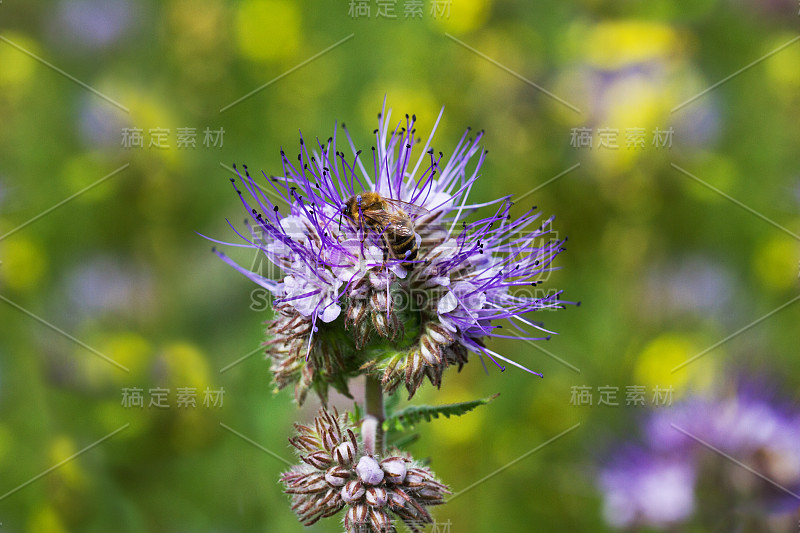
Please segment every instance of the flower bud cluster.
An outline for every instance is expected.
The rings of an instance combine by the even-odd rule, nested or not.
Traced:
[[[344,525],[348,533],[382,533],[395,531],[394,521],[399,518],[414,532],[420,531],[419,525],[434,522],[426,507],[444,503],[444,496],[450,493],[447,487],[436,480],[432,472],[396,450],[385,458],[365,453],[363,446],[345,417],[321,409],[312,427],[296,424],[297,435],[289,440],[296,449],[303,464],[294,466],[280,478],[292,498],[292,508],[306,527],[325,517],[330,517],[344,510]]]

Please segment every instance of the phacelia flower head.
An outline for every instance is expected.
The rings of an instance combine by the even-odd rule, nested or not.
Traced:
[[[747,383],[739,383],[727,390],[704,395],[694,395],[668,409],[660,409],[649,414],[644,423],[644,438],[641,444],[623,444],[600,471],[599,483],[604,495],[604,513],[608,523],[621,528],[644,527],[664,528],[690,522],[720,525],[723,519],[760,525],[752,530],[765,531],[785,531],[787,524],[795,524],[800,488],[800,413],[784,406],[773,397]],[[734,511],[728,506],[731,501],[740,502]]]
[[[301,137],[299,155],[291,160],[281,149],[283,177],[269,177],[259,184],[244,166],[244,176],[231,180],[250,217],[240,246],[255,249],[281,270],[283,276],[276,280],[243,268],[221,252],[220,257],[273,295],[276,317],[269,324],[268,354],[279,389],[294,383],[296,400],[302,404],[309,390],[315,390],[325,402],[329,385],[347,394],[347,379],[368,372],[379,377],[387,393],[404,384],[411,396],[426,378],[439,387],[445,367],[466,364],[469,354],[486,357],[503,370],[506,363],[534,372],[486,347],[489,337],[549,338],[550,332],[526,317],[528,312],[563,307],[558,290],[542,296],[534,288],[552,269],[551,262],[564,246],[550,227],[551,219],[542,221],[533,209],[512,220],[510,197],[482,203],[468,200],[487,153],[478,145],[484,133],[465,132],[447,161],[430,144],[441,114],[424,146],[417,137],[415,115],[394,124],[383,106],[371,158],[364,158],[342,124],[352,157],[337,147],[341,140],[336,131],[325,143],[317,139],[312,146]],[[498,321],[507,321],[516,333],[502,334]],[[480,207],[492,214],[476,220],[469,218]]]
[[[323,518],[344,512],[344,525],[348,533],[376,533],[395,532],[394,522],[398,519],[403,521],[410,530],[416,533],[425,524],[434,522],[426,507],[444,503],[445,495],[451,493],[446,486],[438,482],[431,471],[415,462],[411,457],[394,449],[386,458],[378,457],[357,435],[357,429],[351,426],[347,417],[321,409],[312,427],[296,424],[297,435],[289,440],[303,463],[292,467],[281,479],[292,499],[292,508],[302,523],[308,526]]]

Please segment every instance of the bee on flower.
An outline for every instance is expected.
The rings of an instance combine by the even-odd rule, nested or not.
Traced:
[[[275,316],[268,324],[267,352],[278,389],[294,384],[296,402],[302,404],[310,390],[316,392],[325,403],[330,386],[347,395],[349,378],[368,373],[380,379],[385,392],[392,393],[402,384],[412,396],[426,378],[438,387],[447,366],[463,367],[472,353],[504,370],[508,364],[536,375],[541,375],[491,349],[487,341],[493,337],[546,340],[552,333],[526,315],[534,311],[564,307],[558,290],[542,297],[530,289],[551,271],[554,258],[563,250],[564,241],[555,237],[550,219],[542,220],[534,208],[512,220],[510,196],[487,202],[469,201],[487,152],[479,146],[484,132],[465,132],[447,159],[430,145],[442,113],[424,143],[416,135],[416,115],[393,123],[384,103],[370,158],[363,158],[343,123],[345,143],[337,130],[326,142],[300,140],[300,153],[292,160],[281,150],[283,176],[255,178],[245,166],[231,181],[249,216],[246,232],[236,231],[243,243],[223,243],[255,249],[281,270],[283,277],[275,280],[247,270],[218,250],[219,257],[272,294]],[[492,214],[476,220],[472,217],[480,207]],[[353,155],[348,157],[339,145],[346,143]]]

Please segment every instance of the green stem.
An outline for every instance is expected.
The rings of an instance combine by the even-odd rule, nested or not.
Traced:
[[[385,418],[383,400],[383,393],[380,380],[367,374],[365,386],[365,413],[376,418],[377,424],[375,439],[375,452],[383,457],[384,454],[384,442],[382,424]]]

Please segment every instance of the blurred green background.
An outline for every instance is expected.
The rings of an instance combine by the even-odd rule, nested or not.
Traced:
[[[438,522],[454,532],[605,531],[593,472],[613,441],[636,434],[637,419],[651,406],[655,387],[672,387],[675,399],[707,387],[731,367],[779,375],[788,390],[798,390],[798,305],[787,306],[678,371],[671,369],[797,297],[800,250],[800,49],[797,4],[780,0],[524,1],[482,0],[368,2],[63,0],[3,0],[0,9],[0,517],[2,531],[301,531],[277,482],[285,459],[293,461],[287,442],[293,420],[309,420],[318,406],[312,401],[298,411],[288,391],[273,395],[268,366],[258,349],[269,312],[250,310],[253,284],[217,259],[199,233],[234,241],[226,217],[236,224],[244,215],[222,165],[241,162],[270,174],[280,174],[279,146],[295,154],[299,135],[328,139],[335,121],[346,122],[358,145],[368,151],[384,95],[398,120],[405,112],[418,115],[418,132],[427,137],[441,105],[446,109],[433,146],[448,155],[466,126],[486,130],[487,161],[471,197],[481,202],[511,193],[519,197],[560,175],[522,200],[517,215],[535,203],[570,242],[545,286],[584,304],[537,317],[561,334],[537,349],[521,342],[495,342],[492,348],[546,375],[543,381],[517,370],[484,373],[478,361],[447,374],[440,391],[425,386],[414,402],[445,403],[502,393],[494,403],[463,417],[422,427],[413,454],[431,458],[434,471],[457,493],[575,425],[574,429],[434,511]],[[646,387],[646,407],[625,406],[629,386]],[[597,405],[601,386],[617,387],[617,406]],[[125,389],[142,388],[143,408],[124,406]],[[178,388],[196,389],[196,408],[178,406]],[[170,389],[165,408],[149,407],[153,388]],[[592,407],[571,402],[575,387],[590,387]],[[773,51],[770,56],[690,102],[696,95]],[[143,135],[143,146],[125,146],[125,135],[136,129]],[[656,131],[671,130],[671,146],[652,142]],[[218,405],[204,405],[206,391],[225,391]],[[335,520],[313,526],[310,531],[341,531]],[[589,132],[592,148],[572,141],[579,131]],[[600,146],[605,134],[617,130],[616,147]],[[178,141],[193,128],[195,147]],[[246,266],[254,260],[231,251]]]

